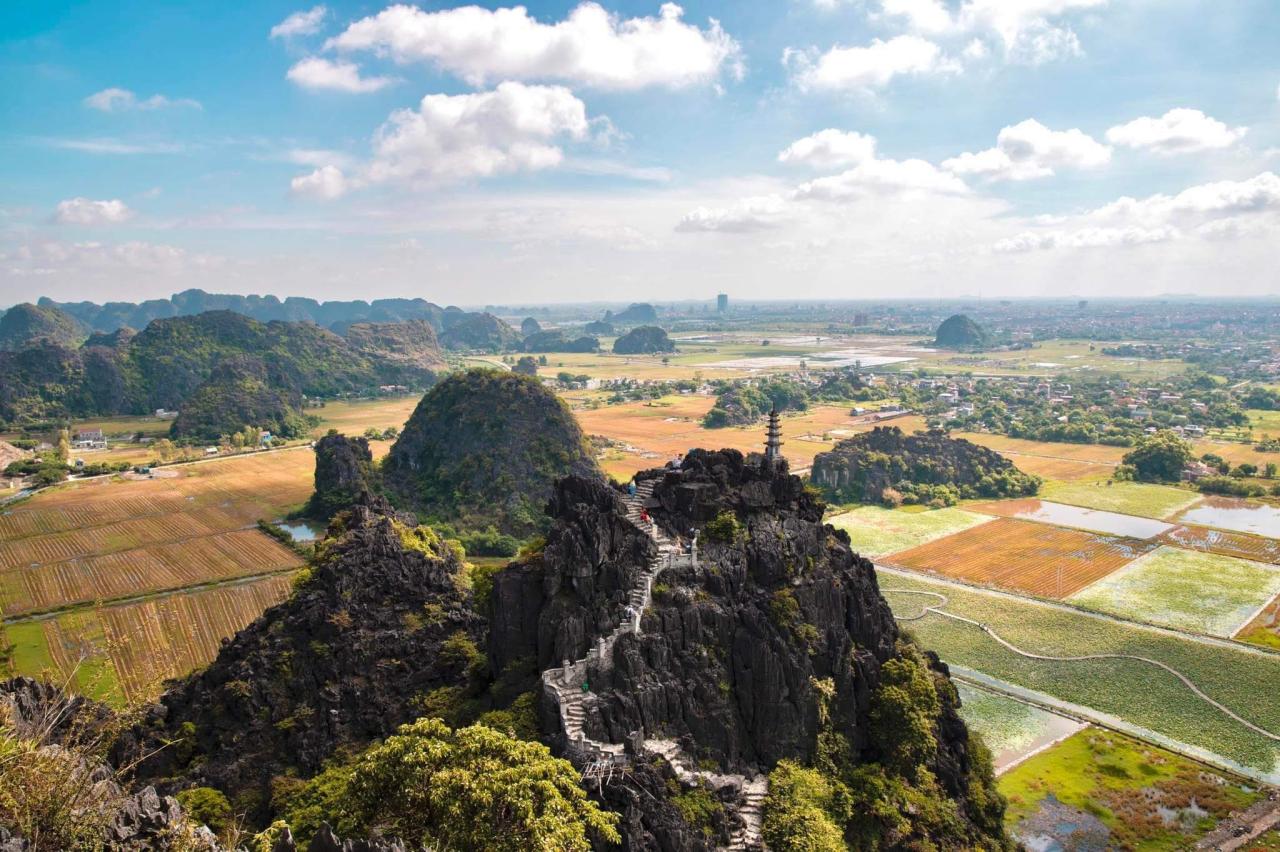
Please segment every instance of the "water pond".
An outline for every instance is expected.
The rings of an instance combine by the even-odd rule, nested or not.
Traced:
[[[1025,507],[1010,516],[1044,523],[1140,539],[1149,539],[1173,529],[1173,525],[1155,520],[1117,513],[1037,500],[1028,500]]]
[[[325,529],[323,525],[300,520],[277,520],[275,525],[288,532],[296,542],[313,542],[323,535]]]
[[[1220,497],[1210,497],[1183,512],[1177,519],[1183,522],[1254,534],[1280,540],[1280,508],[1264,504],[1252,503],[1239,499]]]

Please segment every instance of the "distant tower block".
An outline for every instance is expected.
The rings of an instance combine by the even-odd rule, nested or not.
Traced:
[[[782,459],[781,448],[782,444],[781,437],[781,430],[778,411],[775,404],[772,408],[768,417],[767,438],[765,446],[765,461],[767,466],[771,468],[776,467],[778,462]]]
[[[717,311],[723,313],[727,311],[728,307],[728,300],[729,298],[727,294],[718,294],[716,299]]]

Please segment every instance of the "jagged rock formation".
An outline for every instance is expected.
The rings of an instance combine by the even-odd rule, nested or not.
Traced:
[[[818,454],[812,465],[811,482],[828,494],[842,501],[881,502],[892,492],[895,500],[926,503],[936,500],[952,504],[958,499],[1027,496],[1038,492],[1040,478],[1022,472],[996,451],[935,431],[906,435],[898,427],[877,427],[871,431],[840,441],[833,450]]]
[[[327,521],[336,514],[355,505],[366,505],[375,491],[381,490],[368,441],[365,437],[348,437],[332,431],[315,443],[316,464],[314,476],[314,490],[305,510],[307,516],[318,520]]]
[[[958,314],[950,317],[940,324],[935,335],[934,345],[942,348],[966,350],[982,349],[990,344],[989,335],[981,326],[966,315]]]
[[[753,848],[759,845],[765,774],[784,758],[808,764],[820,756],[825,738],[837,731],[854,764],[877,768],[888,746],[873,735],[872,713],[884,666],[901,655],[897,626],[877,587],[873,566],[850,551],[847,536],[821,523],[823,508],[795,478],[732,451],[694,451],[679,470],[645,472],[633,499],[593,481],[570,479],[560,483],[548,509],[556,519],[543,552],[495,576],[489,651],[495,669],[518,657],[534,657],[543,671],[543,729],[557,732],[557,743],[600,784],[600,795],[623,814],[624,846],[637,849]],[[881,838],[888,845],[934,842],[947,849],[1002,844],[1000,823],[984,807],[986,781],[975,767],[953,689],[941,688],[927,766],[958,815],[947,837]],[[724,819],[693,827],[675,804],[696,786],[709,788],[724,812]],[[933,678],[946,685],[946,669],[933,658]],[[627,784],[608,783],[614,772],[626,772]]]
[[[170,429],[172,436],[216,440],[221,436],[233,434],[248,426],[288,438],[301,436],[307,432],[308,424],[301,410],[301,394],[289,387],[287,376],[270,376],[267,364],[260,359],[243,355],[227,357],[215,367],[208,378],[183,404]]]
[[[387,373],[388,384],[417,384],[423,372],[438,372],[446,370],[448,365],[444,358],[435,330],[428,322],[421,320],[411,320],[400,323],[356,323],[349,326],[344,335],[347,341],[357,352],[375,359],[391,367],[404,368],[406,381],[402,381],[392,373]]]
[[[494,353],[509,351],[518,347],[520,340],[518,333],[509,325],[494,315],[487,313],[466,314],[454,321],[446,319],[445,329],[440,336],[440,342],[448,350],[474,350]]]
[[[520,347],[523,352],[540,353],[561,352],[576,353],[595,352],[599,347],[599,340],[591,336],[582,336],[570,339],[562,330],[538,331],[527,336]]]
[[[433,690],[467,684],[481,656],[475,645],[483,642],[483,620],[474,611],[462,579],[460,553],[428,529],[408,525],[382,500],[335,517],[311,567],[288,601],[274,607],[224,645],[209,667],[180,681],[163,696],[135,737],[143,746],[173,739],[179,744],[157,752],[139,767],[141,777],[188,786],[212,786],[226,793],[233,803],[261,822],[267,812],[272,778],[288,773],[311,776],[340,748],[356,749],[420,715],[420,700]],[[120,747],[125,755],[136,747],[127,742]]]
[[[64,346],[76,346],[85,338],[86,332],[82,325],[71,316],[51,306],[38,306],[27,302],[13,306],[0,316],[0,350],[18,350],[39,342],[48,342]]]
[[[471,370],[450,375],[423,397],[383,464],[384,481],[395,502],[431,518],[480,529],[494,523],[500,531],[523,537],[546,525],[541,511],[556,479],[567,474],[596,475],[594,455],[570,410],[557,396],[532,377],[491,370]]]
[[[599,320],[586,323],[582,329],[585,334],[596,336],[607,336],[615,334],[615,327],[612,322]]]
[[[617,315],[607,311],[603,321],[611,322],[616,326],[635,326],[656,324],[658,320],[657,312],[651,304],[645,303],[634,303]]]
[[[676,346],[661,327],[647,325],[637,327],[615,340],[612,351],[616,354],[652,354],[676,352]]]
[[[520,329],[521,334],[527,337],[542,331],[541,325],[534,317],[529,316],[522,321]]]

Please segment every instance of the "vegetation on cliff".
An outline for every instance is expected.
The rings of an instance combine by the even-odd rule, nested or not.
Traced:
[[[512,373],[480,369],[451,374],[423,397],[382,465],[386,485],[397,504],[423,513],[426,517],[465,528],[480,528],[493,524],[503,533],[526,536],[546,525],[541,511],[556,479],[567,474],[597,475],[594,453],[566,404],[534,378]]]
[[[595,352],[599,347],[599,340],[591,336],[581,336],[574,338],[568,337],[562,330],[550,330],[548,331],[538,331],[527,336],[520,347],[522,351],[533,353],[546,353],[555,352],[578,353]]]
[[[11,307],[0,316],[0,350],[17,350],[40,341],[46,341],[65,346],[75,346],[85,339],[87,333],[83,326],[71,316],[51,306],[40,306],[29,303],[23,303]]]
[[[616,339],[613,345],[613,353],[626,355],[671,353],[676,351],[675,345],[668,336],[665,330],[657,326],[647,325],[634,328],[627,333]]]
[[[633,303],[626,309],[617,314],[607,311],[603,321],[610,322],[615,326],[620,326],[624,327],[656,324],[658,320],[657,312],[651,304],[645,303]]]
[[[942,348],[964,350],[980,349],[990,345],[990,338],[987,332],[977,323],[966,315],[956,314],[942,322],[936,332],[934,344]]]
[[[304,511],[305,516],[326,522],[337,513],[366,502],[371,495],[380,491],[380,484],[367,438],[362,437],[350,438],[332,431],[318,440],[315,445],[314,491]]]
[[[219,437],[236,433],[246,427],[283,438],[294,438],[304,436],[316,421],[301,412],[301,396],[280,381],[271,382],[267,367],[261,360],[247,356],[235,356],[223,360],[214,369],[207,380],[183,403],[180,413],[171,426],[170,433],[173,437],[217,441]]]
[[[1029,496],[1036,493],[1041,483],[1039,477],[1023,473],[997,452],[961,439],[954,439],[939,430],[906,435],[896,427],[877,427],[871,431],[843,440],[832,450],[815,456],[810,480],[828,495],[841,502],[884,503],[917,503],[935,506],[953,505],[961,499]]]
[[[505,352],[518,348],[520,341],[519,334],[509,325],[494,315],[487,313],[465,314],[456,321],[446,322],[446,328],[440,336],[440,342],[448,350],[470,350],[494,353]]]

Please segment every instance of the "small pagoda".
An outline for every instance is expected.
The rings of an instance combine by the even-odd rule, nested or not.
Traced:
[[[782,458],[781,448],[782,444],[779,414],[775,403],[769,413],[764,458],[766,467],[772,469],[777,467]]]

